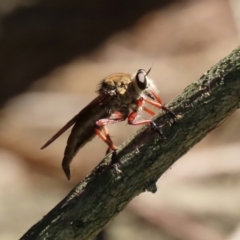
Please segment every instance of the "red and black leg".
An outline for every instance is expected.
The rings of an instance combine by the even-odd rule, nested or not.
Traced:
[[[120,112],[121,111],[117,111],[111,114],[109,118],[101,119],[96,122],[96,126],[95,131],[98,136],[109,146],[106,152],[107,155],[111,150],[115,151],[117,149],[112,140],[110,136],[107,128],[106,125],[111,124],[117,123],[123,121],[127,118],[128,112],[129,112],[128,109],[124,109]],[[99,130],[102,129],[103,131],[103,133]]]
[[[161,137],[165,139],[165,137],[162,132],[152,120],[143,120],[137,121],[136,119],[138,115],[138,111],[137,110],[132,112],[128,115],[128,124],[130,125],[137,126],[139,125],[150,124],[151,128],[158,133]],[[141,98],[139,98],[137,102],[137,105],[138,109],[141,108],[148,113],[153,116],[154,114],[154,112],[147,108],[143,106],[143,108],[142,106],[145,99]]]
[[[166,138],[162,132],[160,128],[157,127],[156,123],[151,120],[145,120],[137,121],[136,118],[138,114],[138,112],[134,111],[130,113],[128,117],[128,124],[131,125],[135,126],[147,124],[150,124],[151,128],[158,133],[161,138],[166,139]]]
[[[151,105],[164,110],[173,116],[174,120],[176,119],[176,114],[174,112],[164,105],[161,99],[154,91],[150,91],[156,101],[145,98],[144,97],[144,101],[150,104]]]
[[[109,118],[103,119],[101,119],[96,122],[96,126],[95,131],[98,136],[108,145],[108,150],[107,148],[106,154],[108,154],[112,149],[113,153],[111,159],[111,163],[117,174],[121,173],[122,172],[115,163],[116,163],[116,153],[117,147],[114,145],[112,140],[109,134],[108,130],[106,126],[108,124],[112,124],[117,123],[123,121],[127,118],[129,112],[128,108],[124,108],[121,112],[119,111],[112,113]],[[103,131],[103,133],[99,130],[102,129]]]

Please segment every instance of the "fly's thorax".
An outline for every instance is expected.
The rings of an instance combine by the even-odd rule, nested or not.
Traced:
[[[134,84],[133,82],[132,82],[128,84],[128,90],[123,93],[119,93],[112,97],[110,103],[111,101],[111,112],[120,111],[123,109],[129,109],[134,111],[138,109],[137,105],[137,101],[139,97],[138,93],[135,91]]]
[[[129,104],[133,101],[133,96],[135,92],[133,86],[132,80],[130,74],[122,73],[116,73],[118,74],[113,74],[107,77],[101,81],[98,91],[99,94],[102,95],[110,97],[109,99],[108,106],[111,112],[117,111],[123,107],[125,104],[125,106]]]
[[[117,74],[113,74],[107,77],[100,82],[100,85],[98,91],[99,94],[102,95],[114,96],[123,95],[128,91],[128,87],[131,82],[131,76],[130,74],[122,73],[115,73]]]

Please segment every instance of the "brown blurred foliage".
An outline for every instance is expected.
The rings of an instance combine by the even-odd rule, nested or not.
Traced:
[[[81,55],[91,52],[99,46],[108,37],[118,31],[131,26],[143,15],[151,10],[158,9],[175,1],[157,0],[144,0],[140,3],[136,0],[129,1],[125,0],[117,0],[113,1],[109,0],[100,1],[94,0],[90,1],[82,0],[49,0],[47,1],[36,1],[35,4],[28,2],[29,6],[19,6],[8,13],[3,14],[0,24],[0,80],[0,103],[4,102],[13,95],[21,92],[25,89],[38,78],[43,76],[56,67],[67,63],[71,60]],[[6,9],[6,1],[3,5]]]
[[[40,146],[54,133],[92,99],[97,85],[102,78],[114,72],[132,72],[152,66],[151,76],[160,90],[160,94],[166,103],[183,90],[189,83],[194,81],[218,61],[239,45],[239,21],[238,12],[239,6],[237,0],[183,1],[160,1],[154,0],[140,1],[41,1],[13,0],[0,2],[0,102],[5,104],[0,113],[0,182],[1,186],[0,209],[0,238],[7,240],[19,238],[31,226],[63,198],[71,187],[85,177],[103,157],[106,147],[99,139],[95,139],[80,151],[75,158],[72,167],[73,180],[68,184],[60,167],[65,144],[69,132],[62,136],[44,151],[39,150]],[[133,200],[126,210],[118,216],[108,228],[108,239],[128,239],[197,240],[235,240],[240,239],[239,228],[240,210],[240,183],[239,138],[238,127],[239,115],[237,111],[225,124],[211,134],[175,164],[158,182],[158,191],[155,195],[146,193]],[[109,127],[114,142],[118,145],[137,129],[124,123]],[[88,158],[87,162],[80,161]]]

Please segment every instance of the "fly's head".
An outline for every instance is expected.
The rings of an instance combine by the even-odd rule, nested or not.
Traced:
[[[157,92],[157,89],[152,80],[148,76],[151,70],[151,67],[148,71],[142,70],[144,69],[139,69],[136,74],[133,75],[132,78],[134,88],[135,92],[138,97],[143,96],[147,96],[150,98],[155,99],[152,93],[153,92]]]

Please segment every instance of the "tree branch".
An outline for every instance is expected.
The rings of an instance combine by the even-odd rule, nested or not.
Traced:
[[[160,112],[154,120],[164,133],[166,140],[161,139],[149,126],[141,128],[135,136],[120,146],[117,156],[118,165],[123,174],[117,174],[113,167],[104,168],[104,162],[110,161],[110,156],[107,156],[103,162],[82,182],[61,202],[40,221],[29,230],[21,239],[26,240],[34,239],[39,240],[57,239],[60,240],[66,239],[83,240],[88,239],[94,236],[112,220],[129,202],[133,198],[146,190],[152,192],[156,191],[156,182],[161,175],[178,159],[230,115],[239,107],[240,87],[240,46],[228,56],[213,67],[198,80],[186,88],[183,93],[173,100],[169,105],[177,116],[176,121],[173,121],[172,116],[168,113]]]

